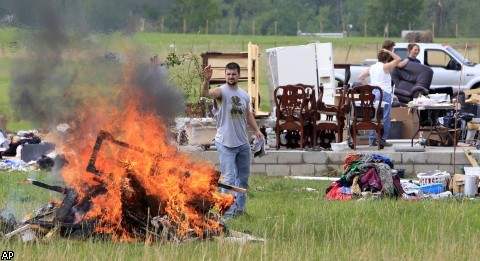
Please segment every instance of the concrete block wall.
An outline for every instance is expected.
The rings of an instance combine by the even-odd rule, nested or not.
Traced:
[[[259,174],[271,176],[323,176],[327,175],[334,176],[342,174],[344,161],[345,157],[353,152],[313,151],[287,150],[268,150],[267,155],[261,158],[251,158],[251,170],[252,174]],[[462,167],[470,167],[471,165],[462,150],[457,150],[455,153],[442,151],[414,152],[369,152],[363,153],[375,153],[390,158],[396,169],[405,169],[405,177],[416,178],[416,173],[425,172],[431,170],[439,170],[446,171],[450,173],[463,173]],[[220,169],[217,151],[213,150],[199,151],[192,152],[194,157],[209,161]],[[472,153],[477,162],[480,162],[480,151],[473,150]],[[455,160],[455,171],[453,170],[454,165]]]

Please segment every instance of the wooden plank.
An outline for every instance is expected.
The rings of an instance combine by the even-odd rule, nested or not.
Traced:
[[[236,62],[241,68],[246,70],[248,66],[248,60],[245,58],[230,58],[223,57],[219,58],[210,58],[208,61],[209,64],[213,67],[219,67],[223,69],[225,69],[225,67],[228,63],[232,62]]]
[[[479,167],[479,165],[473,156],[473,155],[469,149],[464,149],[464,152],[466,156],[470,163],[471,163],[472,167]]]

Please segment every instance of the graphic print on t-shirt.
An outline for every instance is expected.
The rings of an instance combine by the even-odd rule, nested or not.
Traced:
[[[242,111],[242,106],[241,99],[237,96],[233,96],[231,97],[230,108],[230,118],[233,119],[240,119],[245,118],[244,113],[243,109]]]

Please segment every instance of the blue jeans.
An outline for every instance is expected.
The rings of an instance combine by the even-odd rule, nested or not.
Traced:
[[[383,119],[382,119],[384,130],[382,137],[382,142],[385,142],[388,136],[391,125],[391,120],[390,122],[391,114],[391,106],[392,97],[390,93],[383,92],[382,103],[385,102],[384,104],[383,111]],[[377,136],[375,131],[370,131],[370,139],[369,137],[370,144],[377,140]],[[378,101],[380,95],[378,91],[374,90],[373,92],[375,96],[375,100]]]
[[[243,188],[248,188],[248,182],[250,171],[251,148],[249,143],[236,147],[226,147],[216,141],[216,145],[219,155],[222,175],[221,178],[221,182],[225,184],[237,186]],[[234,203],[224,215],[234,215],[237,213],[246,211],[245,210],[247,194],[235,193],[235,199]],[[232,190],[221,189],[221,193],[232,193]]]

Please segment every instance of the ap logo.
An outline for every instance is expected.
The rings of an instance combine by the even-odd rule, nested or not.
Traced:
[[[0,259],[3,260],[12,260],[14,257],[14,252],[12,251],[2,251],[2,253]]]

